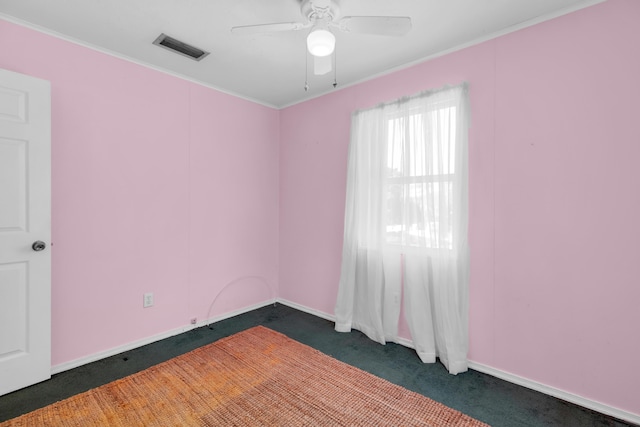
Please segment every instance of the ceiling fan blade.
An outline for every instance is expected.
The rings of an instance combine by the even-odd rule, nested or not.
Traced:
[[[263,24],[240,26],[236,26],[231,28],[231,33],[241,35],[246,34],[254,34],[270,32],[291,31],[300,30],[309,26],[302,23],[296,22],[284,22],[282,23],[277,23]]]
[[[390,36],[402,36],[408,33],[411,28],[411,17],[381,16],[348,16],[338,20],[337,25],[338,29],[347,32],[368,34]]]
[[[332,55],[328,55],[323,57],[313,56],[314,60],[314,75],[324,75],[328,73],[332,70]]]

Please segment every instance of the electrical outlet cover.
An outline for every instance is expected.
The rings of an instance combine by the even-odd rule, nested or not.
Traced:
[[[145,308],[153,306],[153,293],[145,293],[143,299],[143,307]]]

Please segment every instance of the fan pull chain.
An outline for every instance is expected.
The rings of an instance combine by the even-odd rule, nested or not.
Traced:
[[[336,88],[337,86],[337,51],[334,47],[333,58],[333,62],[334,78],[333,87]]]
[[[305,47],[305,82],[304,89],[306,93],[309,89],[308,78],[308,63],[309,55],[306,48],[306,44]]]

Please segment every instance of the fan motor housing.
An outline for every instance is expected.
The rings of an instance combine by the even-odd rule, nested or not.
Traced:
[[[322,20],[326,19],[331,21],[337,18],[339,14],[339,6],[337,0],[302,0],[301,5],[301,12],[309,21]]]

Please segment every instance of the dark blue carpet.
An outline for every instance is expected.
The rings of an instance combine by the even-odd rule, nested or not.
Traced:
[[[496,427],[541,426],[621,426],[631,425],[598,413],[472,370],[456,376],[450,375],[441,364],[422,364],[413,350],[395,344],[379,345],[358,332],[338,333],[333,330],[333,323],[283,305],[269,306],[204,327],[55,375],[48,381],[0,397],[0,421],[6,420],[73,395],[123,377],[217,340],[256,325],[263,325],[319,350],[333,357],[433,399]]]

